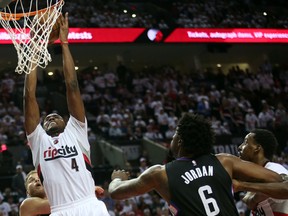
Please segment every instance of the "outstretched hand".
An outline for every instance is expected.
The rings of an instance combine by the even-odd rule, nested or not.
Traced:
[[[128,171],[122,170],[114,170],[111,175],[111,179],[114,180],[116,178],[120,178],[122,180],[128,180],[130,176],[130,173]]]
[[[66,12],[64,16],[62,15],[61,14],[60,21],[60,29],[59,36],[61,43],[66,43],[68,41],[69,27],[68,16],[68,12]]]

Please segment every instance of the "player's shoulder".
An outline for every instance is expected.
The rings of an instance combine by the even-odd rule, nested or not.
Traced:
[[[218,158],[229,158],[227,159],[233,158],[231,159],[239,158],[237,156],[227,153],[219,153],[214,155]]]
[[[155,178],[159,177],[165,173],[166,172],[165,170],[165,166],[163,165],[157,164],[155,165],[154,165],[150,167],[141,174],[143,177],[150,178]]]
[[[20,211],[22,216],[23,215],[31,216],[44,213],[45,214],[50,212],[50,208],[48,200],[46,199],[41,198],[37,197],[30,197],[23,200],[23,201],[20,206]]]
[[[234,163],[235,161],[239,161],[240,159],[240,158],[234,155],[227,153],[220,153],[215,155],[216,157],[222,164],[226,162],[226,163],[228,162],[232,163],[230,162]]]
[[[150,167],[141,174],[140,177],[142,179],[145,181],[149,182],[150,186],[152,184],[154,184],[155,187],[157,187],[162,184],[165,184],[166,180],[167,182],[167,177],[166,170],[164,165],[157,164]]]
[[[165,166],[163,165],[157,164],[155,165],[154,165],[148,168],[148,171],[151,172],[160,172],[165,171]]]
[[[31,206],[33,206],[36,201],[35,202],[35,197],[30,197],[32,198],[27,198],[23,200],[19,207],[19,212],[20,210],[21,215],[26,215],[30,213]]]
[[[43,199],[39,198],[40,197],[29,197],[25,199],[24,199],[21,204],[20,207],[24,207],[28,206],[28,207],[32,204],[36,202],[38,202]]]

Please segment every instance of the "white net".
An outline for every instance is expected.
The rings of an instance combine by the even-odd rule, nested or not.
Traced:
[[[64,0],[46,0],[46,5],[44,0],[30,0],[25,2],[25,0],[16,0],[5,7],[0,14],[0,23],[6,30],[10,36],[16,50],[18,58],[18,63],[15,72],[20,73],[29,73],[38,66],[45,69],[49,62],[52,61],[51,56],[48,50],[49,37],[53,27],[61,13],[64,4]]]

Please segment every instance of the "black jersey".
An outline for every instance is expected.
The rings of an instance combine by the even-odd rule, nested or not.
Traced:
[[[203,155],[196,158],[180,158],[165,165],[168,178],[168,183],[171,196],[170,209],[173,214],[179,216],[239,216],[235,204],[232,189],[232,180],[216,156],[208,154],[209,155]]]

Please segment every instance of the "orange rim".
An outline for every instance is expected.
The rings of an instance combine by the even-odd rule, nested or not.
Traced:
[[[25,16],[34,16],[39,13],[45,13],[48,9],[52,9],[61,3],[64,0],[60,0],[60,1],[51,6],[50,7],[35,11],[23,13],[18,13],[14,14],[10,13],[0,12],[0,19],[2,19],[8,21],[14,20],[18,20]]]

